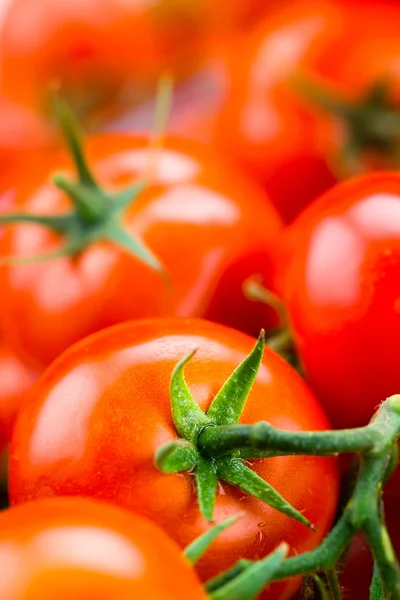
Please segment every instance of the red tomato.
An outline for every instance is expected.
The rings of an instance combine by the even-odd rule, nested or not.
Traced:
[[[4,15],[0,37],[1,73],[1,89],[10,97],[22,103],[28,102],[43,108],[48,101],[49,87],[58,85],[75,109],[86,113],[118,97],[132,101],[142,100],[143,96],[154,91],[154,84],[163,69],[173,70],[178,74],[193,69],[199,54],[198,38],[201,28],[196,2],[188,3],[184,0],[140,0],[136,1],[116,0],[56,0],[37,0],[33,3],[29,0],[12,0]]]
[[[19,409],[27,393],[32,386],[37,377],[36,373],[27,368],[9,348],[0,342],[0,451],[4,450],[10,439],[13,426]]]
[[[271,252],[281,228],[279,217],[261,191],[249,181],[234,173],[209,151],[188,142],[169,139],[155,160],[153,181],[124,214],[124,226],[131,236],[146,244],[166,269],[170,282],[139,259],[118,248],[112,243],[95,243],[76,256],[25,265],[1,267],[0,278],[2,292],[0,321],[6,339],[22,356],[39,366],[47,364],[72,343],[99,329],[128,319],[162,315],[203,316],[254,332],[271,322],[272,315],[246,300],[242,291],[242,282],[254,272],[263,274],[268,282],[272,267]],[[100,182],[112,190],[125,189],[144,176],[154,155],[148,148],[148,141],[144,137],[106,136],[91,138],[88,145],[89,157]],[[0,255],[30,255],[50,250],[62,244],[59,235],[31,224],[8,227],[0,243]],[[68,211],[70,200],[49,181],[54,172],[47,164],[46,172],[42,174],[42,185],[25,186],[17,200],[19,206],[31,212],[56,214]],[[55,167],[71,174],[70,162],[60,158]]]
[[[400,26],[400,12],[398,6],[392,3],[372,2],[365,6],[356,1],[352,2],[336,0],[300,0],[280,6],[241,44],[234,40],[227,58],[223,58],[230,73],[229,93],[216,125],[215,135],[220,146],[258,177],[285,219],[290,222],[305,205],[336,182],[341,170],[338,163],[344,152],[344,135],[348,130],[347,122],[328,111],[321,110],[296,87],[295,78],[301,77],[339,94],[344,101],[355,94],[360,101],[388,70],[384,66],[385,58],[373,60],[381,66],[376,69],[372,80],[365,75],[371,71],[366,50],[348,80],[342,71],[361,43],[366,47],[376,35],[383,44],[387,36],[396,37]],[[380,45],[376,42],[375,57],[380,55]],[[367,144],[364,139],[360,151],[361,155]]]
[[[213,0],[203,0],[204,9],[211,26],[211,34],[213,30],[218,37],[224,30],[249,28],[255,23],[260,16],[268,12],[273,4],[273,0],[231,0],[229,4],[217,2]]]
[[[172,541],[156,526],[142,518],[111,506],[85,499],[73,498],[54,498],[30,502],[0,513],[0,556],[4,567],[0,581],[0,595],[3,600],[75,600],[109,600],[113,598],[128,600],[140,597],[152,600],[206,600],[206,595],[192,568]]]
[[[0,95],[0,194],[9,189],[25,178],[31,178],[34,174],[37,167],[37,162],[41,159],[41,155],[52,147],[52,134],[32,108],[20,106]],[[0,195],[0,210],[3,205],[3,200]]]
[[[171,414],[169,390],[171,374],[176,363],[196,347],[198,352],[185,368],[186,378],[199,406],[206,410],[215,394],[253,346],[254,339],[232,329],[196,319],[154,319],[128,323],[105,330],[77,344],[56,361],[42,378],[34,396],[20,414],[12,442],[9,476],[10,500],[14,504],[33,498],[51,495],[82,495],[106,500],[137,512],[156,522],[183,547],[207,529],[209,525],[200,514],[191,473],[163,474],[154,466],[154,454],[157,448],[177,437]],[[296,554],[316,546],[326,534],[335,511],[338,487],[336,462],[327,458],[289,456],[255,461],[252,467],[315,525],[316,533],[256,499],[226,484],[220,484],[213,519],[218,522],[242,512],[244,517],[222,534],[199,563],[201,578],[206,579],[228,568],[240,558],[255,558],[264,556],[285,540]],[[328,425],[323,412],[303,381],[292,368],[271,350],[266,349],[263,362],[240,421],[252,424],[264,419],[275,426],[290,430],[324,430]],[[262,598],[287,599],[298,585],[297,579],[275,585]]]
[[[289,228],[286,239],[288,262],[283,290],[297,347],[309,382],[336,427],[349,427],[367,424],[380,402],[400,389],[400,374],[397,347],[400,334],[400,176],[396,173],[378,173],[358,177],[338,185],[308,208]]]

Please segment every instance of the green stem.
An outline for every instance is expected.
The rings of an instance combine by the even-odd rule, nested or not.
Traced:
[[[365,523],[365,533],[373,553],[382,584],[387,598],[391,600],[400,600],[400,569],[391,541],[384,523],[375,512],[371,511]]]
[[[320,596],[320,600],[332,600],[332,597],[327,588],[325,582],[322,577],[319,576],[319,575],[315,575],[311,578],[317,587]]]
[[[327,579],[332,598],[334,600],[341,600],[342,596],[341,594],[340,585],[338,580],[337,573],[335,568],[329,570],[326,574]]]
[[[248,560],[242,559],[237,562],[232,568],[213,578],[206,582],[204,587],[207,592],[210,593],[224,586],[246,570],[250,566],[254,563]]]
[[[400,415],[385,402],[381,406],[373,422],[365,427],[346,430],[311,432],[295,432],[276,429],[266,422],[260,422],[254,425],[212,426],[204,429],[200,432],[197,442],[198,447],[204,454],[215,458],[223,456],[235,450],[247,450],[251,448],[257,451],[267,451],[271,457],[271,451],[283,452],[288,455],[317,455],[322,456],[340,453],[367,452],[371,451],[385,440],[389,439],[389,443],[394,443],[400,430]],[[388,418],[390,412],[392,418]]]
[[[299,575],[308,574],[312,574],[318,571],[328,571],[333,568],[342,553],[344,548],[347,547],[356,531],[349,519],[348,516],[342,516],[328,535],[317,548],[306,553],[288,558],[281,566],[274,577],[276,581]]]
[[[107,215],[107,208],[108,200],[97,187],[95,188],[79,183],[74,183],[58,175],[54,177],[53,181],[56,186],[67,194],[72,201],[79,216],[85,223],[94,224],[101,222]]]
[[[382,583],[378,569],[376,563],[374,563],[373,576],[370,588],[370,600],[385,600],[384,592],[382,587]]]
[[[344,118],[347,118],[352,108],[350,104],[321,85],[309,79],[297,76],[292,79],[292,87],[299,92],[300,95],[322,109]]]
[[[98,189],[97,183],[87,163],[82,147],[82,141],[83,137],[78,123],[73,114],[65,103],[60,100],[57,96],[53,96],[53,107],[57,120],[74,161],[75,166],[78,174],[78,178],[81,183],[86,186]]]
[[[279,318],[279,324],[280,328],[289,331],[289,322],[287,309],[285,304],[279,296],[264,286],[262,282],[262,276],[254,275],[243,282],[243,291],[245,295],[249,300],[262,303],[274,310]]]
[[[297,432],[278,430],[265,422],[261,422],[253,425],[217,426],[205,428],[199,435],[198,445],[202,452],[215,458],[223,456],[235,450],[246,450],[250,448],[256,451],[267,451],[271,457],[274,451],[287,455],[312,455],[323,456],[344,453],[360,452],[370,450],[380,437],[379,430],[375,427],[349,430],[314,432]]]
[[[267,345],[273,350],[281,355],[287,354],[286,353],[293,350],[293,341],[291,333],[289,329],[283,329],[272,335],[267,338]]]
[[[0,225],[24,223],[30,223],[46,227],[62,234],[69,230],[71,219],[69,214],[57,216],[55,215],[37,215],[26,213],[11,213],[9,214],[0,214]]]
[[[390,159],[396,166],[399,160],[398,141],[400,130],[400,112],[394,101],[392,91],[392,81],[387,79],[378,81],[367,89],[363,96],[355,100],[343,100],[321,84],[301,77],[295,77],[292,82],[293,86],[300,94],[304,98],[316,106],[340,119],[345,127],[345,141],[340,158],[343,164],[356,172],[365,169],[362,161],[364,152],[372,151]]]

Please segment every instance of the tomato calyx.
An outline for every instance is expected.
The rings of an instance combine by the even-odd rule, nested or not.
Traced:
[[[228,450],[215,456],[201,441],[206,431],[220,427],[238,427],[237,423],[241,415],[261,364],[265,343],[265,335],[263,330],[252,351],[231,375],[216,395],[206,413],[201,410],[194,399],[186,383],[183,372],[186,364],[193,356],[195,351],[187,356],[177,364],[172,374],[170,390],[173,421],[181,438],[163,446],[157,451],[155,459],[158,468],[167,473],[189,471],[194,471],[200,509],[205,519],[212,520],[216,498],[218,481],[224,481],[259,499],[312,529],[310,522],[284,499],[277,491],[245,464],[246,459],[268,457],[268,453],[232,451]]]
[[[378,81],[368,89],[360,99],[352,102],[344,100],[318,83],[301,77],[296,77],[293,82],[294,86],[303,98],[337,118],[344,124],[345,140],[340,156],[336,157],[340,168],[344,170],[345,174],[356,174],[365,171],[362,160],[366,154],[382,156],[390,160],[395,167],[400,166],[400,156],[398,147],[400,132],[400,109],[394,105],[391,95],[391,82],[387,80]]]
[[[284,558],[275,566],[270,582],[297,576],[310,576],[321,592],[322,597],[340,599],[341,595],[338,574],[340,562],[352,539],[358,532],[363,531],[375,558],[376,568],[373,588],[384,593],[376,597],[400,600],[400,568],[385,524],[381,489],[396,467],[398,455],[397,444],[400,437],[400,395],[395,395],[382,402],[368,426],[347,430],[298,432],[277,429],[264,421],[252,425],[237,424],[261,364],[265,343],[263,331],[254,348],[223,385],[206,412],[202,411],[191,394],[184,377],[184,368],[194,355],[195,350],[176,365],[171,378],[171,397],[173,421],[181,438],[162,446],[156,454],[156,465],[165,473],[194,470],[200,509],[206,519],[211,520],[216,496],[217,481],[221,480],[237,487],[306,525],[311,526],[302,514],[290,505],[266,482],[260,478],[246,465],[245,461],[286,455],[335,456],[341,453],[358,453],[359,466],[352,493],[332,529],[318,547],[305,553]],[[246,560],[238,563],[229,570],[207,582],[205,588],[210,597],[228,600],[229,596],[218,596],[218,590],[226,589],[257,563]]]
[[[364,532],[375,559],[377,572],[373,586],[384,591],[384,595],[378,597],[400,600],[400,568],[387,531],[382,510],[382,487],[396,466],[397,444],[400,434],[400,395],[395,395],[382,403],[369,425],[355,429],[317,432],[292,432],[277,430],[267,423],[259,423],[254,425],[220,426],[204,430],[201,435],[200,445],[217,458],[233,451],[269,451],[271,456],[284,455],[302,455],[325,456],[357,452],[360,458],[359,470],[352,495],[333,528],[320,545],[312,551],[286,559],[277,570],[273,579],[279,580],[298,575],[321,573],[325,576],[320,580],[331,593],[328,598],[341,598],[340,589],[337,580],[336,566],[356,533],[360,531]],[[209,588],[218,583],[217,579],[208,583]],[[232,570],[232,576],[236,578],[237,572]],[[224,574],[224,580],[230,575]]]
[[[61,175],[56,175],[53,179],[54,184],[67,194],[73,205],[73,210],[63,215],[39,215],[24,213],[6,214],[0,216],[0,224],[32,223],[46,227],[60,235],[64,242],[60,247],[55,250],[38,255],[25,257],[2,257],[2,263],[20,263],[54,259],[64,256],[75,256],[98,241],[109,241],[145,263],[152,268],[160,272],[164,271],[163,267],[151,251],[144,243],[131,236],[123,227],[122,220],[125,211],[140,195],[148,183],[145,178],[125,190],[115,193],[109,193],[102,189],[94,177],[86,160],[78,125],[69,109],[60,101],[55,99],[54,104],[57,117],[76,168],[77,181],[72,181]]]

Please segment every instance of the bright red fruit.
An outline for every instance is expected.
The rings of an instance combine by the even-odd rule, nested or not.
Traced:
[[[0,554],[3,570],[0,580],[0,595],[3,600],[80,600],[109,600],[113,598],[128,600],[141,597],[151,600],[206,600],[206,595],[192,568],[183,556],[179,548],[156,526],[142,518],[111,506],[85,499],[73,498],[54,498],[35,501],[5,511],[0,514]]]
[[[48,364],[72,343],[97,330],[125,320],[150,316],[202,316],[253,332],[272,323],[275,316],[247,300],[242,291],[243,281],[253,273],[261,273],[268,285],[272,271],[272,253],[282,226],[278,215],[262,191],[249,180],[234,172],[217,156],[191,142],[168,138],[160,151],[149,149],[147,138],[138,136],[104,135],[88,139],[88,156],[97,180],[113,195],[147,178],[149,182],[134,200],[134,192],[127,196],[130,205],[111,219],[107,212],[113,201],[107,199],[104,219],[112,228],[123,226],[131,244],[146,246],[152,257],[153,266],[147,265],[135,248],[132,253],[102,235],[103,221],[93,227],[83,219],[65,235],[31,224],[8,225],[0,242],[0,254],[20,257],[45,253],[70,243],[77,232],[89,236],[85,245],[70,255],[46,261],[4,266],[0,270],[1,301],[0,321],[6,339],[20,355],[38,367]],[[64,215],[70,210],[71,202],[65,193],[51,183],[51,177],[58,171],[75,180],[69,157],[60,155],[35,173],[35,178],[23,182],[23,188],[17,190],[17,209],[36,214]],[[93,186],[84,184],[78,190],[83,199],[93,192]],[[153,268],[155,259],[165,272]],[[97,199],[104,201],[96,189]]]
[[[75,110],[85,116],[113,101],[137,102],[154,92],[154,85],[163,69],[172,70],[178,75],[193,69],[199,56],[199,42],[202,25],[198,10],[185,0],[138,0],[134,1],[118,0],[61,0],[37,0],[33,3],[29,0],[12,0],[4,13],[0,35],[1,89],[10,98],[22,104],[28,103],[42,109],[48,108],[49,92],[52,87],[60,88]]]
[[[153,520],[183,547],[209,528],[200,512],[192,473],[164,474],[155,467],[154,456],[158,447],[178,437],[171,416],[170,385],[171,374],[178,361],[197,348],[197,353],[185,366],[185,377],[198,405],[205,410],[228,377],[251,350],[254,340],[246,335],[223,326],[196,319],[154,319],[123,324],[103,331],[75,345],[54,362],[41,379],[34,395],[19,416],[10,452],[9,486],[11,502],[15,504],[34,498],[52,495],[81,495],[106,500],[137,512]],[[201,578],[207,579],[231,566],[240,558],[259,558],[270,552],[283,540],[289,544],[292,553],[300,553],[315,547],[326,534],[335,512],[338,488],[336,464],[332,458],[290,456],[257,460],[251,463],[253,470],[275,488],[290,503],[315,525],[315,532],[232,486],[220,483],[214,513],[216,523],[242,512],[243,517],[222,534],[199,563]],[[277,427],[293,431],[326,429],[328,424],[322,410],[304,382],[292,368],[270,349],[266,348],[263,361],[240,419],[245,424],[264,420]],[[298,580],[289,580],[272,586],[262,597],[287,600],[299,584]]]
[[[36,171],[38,163],[42,160],[42,156],[54,146],[52,132],[34,111],[32,107],[19,106],[0,94],[0,194],[11,190],[22,181],[33,177]],[[7,203],[7,199],[0,195],[0,211]]]
[[[370,168],[370,154],[378,154],[384,163],[396,164],[388,146],[399,133],[399,114],[393,115],[398,95],[376,98],[375,90],[381,83],[398,79],[398,32],[400,24],[400,9],[395,3],[330,0],[302,0],[278,5],[242,43],[235,39],[222,59],[229,74],[229,91],[215,128],[216,139],[225,152],[233,156],[262,182],[284,218],[289,222],[313,199],[326,190],[341,177],[355,170]],[[386,118],[388,111],[390,122],[389,127]]]
[[[26,367],[8,347],[0,342],[0,451],[4,449],[10,440],[13,426],[18,412],[27,393],[32,386],[37,377],[36,373]]]
[[[338,185],[308,208],[288,230],[286,237],[287,264],[283,288],[295,341],[309,382],[336,427],[362,426],[369,421],[380,402],[400,390],[400,369],[397,349],[400,331],[400,176],[396,173],[379,173],[357,177]]]

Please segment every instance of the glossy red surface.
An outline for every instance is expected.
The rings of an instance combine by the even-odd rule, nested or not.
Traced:
[[[10,440],[13,427],[17,414],[23,402],[26,395],[29,391],[37,377],[35,372],[27,368],[9,348],[0,342],[0,451],[4,449]]]
[[[34,498],[56,495],[82,495],[110,501],[147,516],[160,526],[183,547],[207,529],[210,525],[200,516],[192,473],[163,474],[154,466],[154,454],[157,448],[178,436],[172,421],[169,391],[170,376],[176,363],[196,347],[198,352],[185,368],[185,376],[196,401],[205,411],[218,390],[255,344],[253,339],[232,329],[196,319],[156,319],[127,323],[98,333],[71,348],[50,367],[39,382],[29,402],[19,416],[10,452],[9,486],[11,502],[15,504]],[[335,512],[338,489],[337,465],[334,459],[291,456],[255,461],[252,467],[315,525],[316,533],[237,489],[225,484],[219,485],[214,518],[216,523],[241,512],[244,516],[217,539],[199,564],[200,577],[208,578],[231,566],[238,558],[259,558],[273,550],[282,540],[288,543],[293,554],[312,549],[326,534]],[[274,426],[289,430],[323,430],[329,425],[315,398],[297,373],[277,355],[267,348],[263,362],[240,421],[251,424],[264,419]],[[291,580],[277,584],[262,599],[287,600],[300,582]]]
[[[99,329],[129,319],[162,315],[203,316],[255,333],[274,322],[274,314],[260,306],[245,299],[242,290],[243,281],[254,273],[262,273],[267,285],[271,278],[273,249],[282,226],[275,210],[261,190],[253,183],[232,170],[208,150],[191,142],[167,139],[163,150],[156,155],[148,149],[148,139],[136,136],[103,135],[89,140],[88,155],[97,179],[108,189],[127,188],[154,169],[151,183],[124,214],[124,225],[130,234],[147,245],[168,272],[168,281],[138,259],[108,243],[96,243],[76,257],[4,267],[0,269],[1,300],[0,320],[6,340],[26,360],[39,367],[48,364],[72,343]],[[61,171],[74,177],[64,156],[35,175],[35,183],[24,182],[24,188],[18,191],[16,203],[19,209],[34,213],[59,213],[68,211],[70,200],[50,182],[54,173]],[[7,228],[0,244],[2,255],[32,255],[53,249],[63,244],[58,235],[35,225],[20,225]]]
[[[33,3],[28,0],[12,0],[4,10],[0,32],[1,88],[6,95],[15,101],[49,111],[50,91],[57,88],[81,116],[87,117],[100,108],[115,102],[137,103],[147,96],[154,94],[158,77],[166,69],[172,70],[177,77],[195,68],[200,55],[199,41],[203,27],[201,16],[202,2],[196,0],[192,2],[161,0],[87,0],[83,3],[78,0],[38,0]]]
[[[396,172],[361,176],[340,184],[322,197],[300,216],[288,231],[287,238],[288,263],[284,293],[297,346],[310,384],[334,424],[339,427],[366,425],[381,400],[400,391],[400,374],[397,349],[400,332],[400,278],[400,177]]]
[[[206,595],[192,568],[183,556],[179,548],[156,526],[140,517],[102,503],[78,498],[52,498],[25,504],[0,513],[0,555],[3,568],[0,584],[0,595],[3,600],[79,600],[109,600],[113,598],[128,600],[141,597],[152,600],[206,600]]]
[[[398,62],[398,32],[400,24],[400,12],[397,5],[386,2],[361,3],[356,0],[301,0],[296,2],[276,3],[275,8],[260,24],[258,28],[239,43],[234,39],[228,52],[224,48],[222,60],[229,79],[227,96],[216,123],[214,134],[218,143],[228,155],[233,156],[262,182],[284,219],[289,223],[311,201],[331,187],[343,174],[342,159],[346,143],[346,122],[331,112],[321,109],[299,88],[299,81],[310,81],[344,100],[361,100],[371,87],[387,76],[395,79]],[[387,47],[389,37],[393,48]]]

